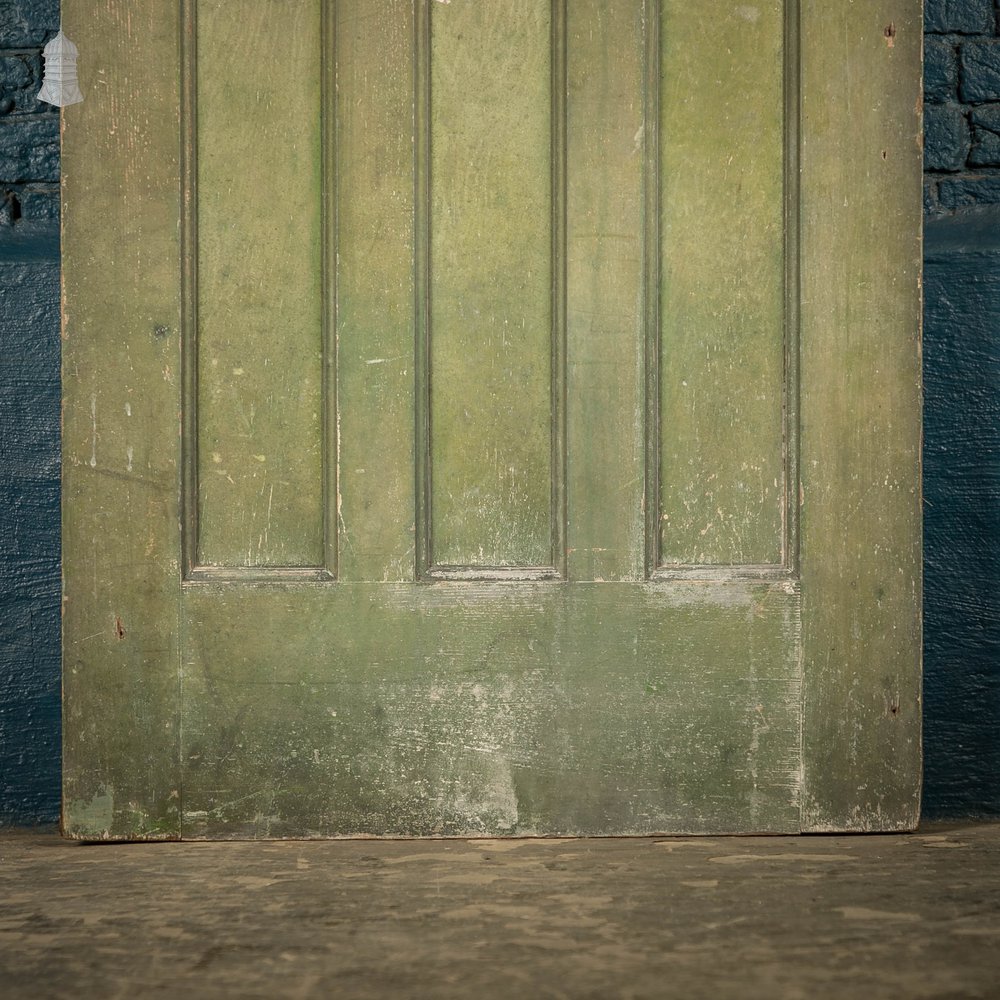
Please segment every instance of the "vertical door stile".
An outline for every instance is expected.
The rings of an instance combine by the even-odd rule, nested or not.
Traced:
[[[336,505],[328,510],[329,534],[336,534],[338,579],[344,582],[411,582],[423,550],[416,490],[425,435],[420,429],[420,416],[426,409],[419,388],[424,380],[422,307],[417,304],[427,287],[420,277],[424,251],[419,169],[427,162],[422,147],[419,50],[421,10],[410,0],[390,0],[376,9],[368,0],[326,0],[329,31],[326,49],[336,71],[327,70],[326,152],[336,162],[327,168],[331,202],[326,227],[335,227],[335,239],[328,238],[327,280],[333,284],[335,306],[327,321],[335,325],[336,371],[336,417],[328,417],[328,435],[336,435]],[[372,68],[391,65],[391,72]]]
[[[568,5],[567,356],[567,434],[568,578],[575,582],[640,582],[645,576],[648,511],[643,511],[647,474],[646,435],[649,429],[646,376],[648,347],[642,334],[649,317],[644,275],[651,265],[644,226],[644,181],[649,159],[644,132],[648,53],[642,3],[612,7],[598,0],[576,0]]]

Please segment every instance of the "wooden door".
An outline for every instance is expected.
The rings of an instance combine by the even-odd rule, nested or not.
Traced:
[[[723,4],[720,0],[140,0],[65,0],[65,30],[78,41],[86,102],[64,112],[65,262],[65,832],[83,838],[632,834],[911,828],[919,806],[919,119],[921,20],[917,1]]]

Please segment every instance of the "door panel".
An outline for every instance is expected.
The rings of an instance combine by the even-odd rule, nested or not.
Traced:
[[[439,582],[429,586],[354,584],[299,592],[200,587],[185,600],[183,687],[185,837],[295,837],[352,835],[517,835],[796,830],[798,825],[800,672],[796,651],[800,631],[799,600],[790,584],[658,585]]]
[[[787,507],[784,438],[796,423],[784,420],[786,345],[793,346],[797,331],[786,320],[785,245],[785,5],[775,0],[739,7],[671,0],[662,5],[658,184],[661,204],[659,313],[660,415],[660,509],[659,566],[708,565],[782,565],[786,550],[782,535]]]
[[[192,171],[195,245],[190,297],[196,302],[197,370],[197,442],[185,442],[195,454],[198,489],[198,564],[208,566],[321,566],[324,562],[323,354],[324,334],[321,106],[324,94],[320,39],[320,6],[313,0],[277,5],[208,0],[198,4],[194,66],[196,101]],[[293,75],[266,71],[277,65],[295,66]]]
[[[147,2],[136,22],[105,11],[104,32],[79,28],[116,87],[141,77],[157,96],[146,119],[132,121],[85,145],[67,124],[67,291],[67,444],[67,827],[74,835],[215,837],[612,834],[793,831],[835,814],[843,826],[906,826],[914,816],[919,725],[915,463],[919,427],[912,332],[917,308],[900,293],[882,329],[877,370],[859,369],[836,411],[815,395],[860,336],[849,310],[823,316],[801,292],[827,277],[839,288],[883,284],[886,253],[908,277],[910,215],[869,251],[852,253],[814,167],[805,173],[801,130],[832,127],[815,103],[813,14],[776,0],[754,6],[627,0],[293,0],[184,0],[179,10]],[[896,2],[893,40],[842,2],[837,14],[859,30],[828,29],[893,96],[860,133],[901,190],[920,173],[903,131],[920,49],[907,33],[920,19]],[[142,281],[105,303],[84,237],[98,217],[81,194],[121,162],[119,235],[137,212],[155,257],[139,257]],[[114,52],[149,35],[167,55],[111,72]],[[153,334],[131,349],[139,368],[114,369],[116,338],[131,338],[139,312]],[[890,746],[893,766],[875,782],[878,759],[845,755],[838,746]],[[126,511],[121,540],[93,543],[111,510]],[[891,482],[892,490],[892,522],[867,506]],[[832,263],[816,236],[828,228],[844,257]],[[98,711],[118,735],[105,748],[94,734]],[[821,746],[802,728],[822,703]],[[811,763],[823,758],[854,777],[822,776]],[[854,426],[896,434],[891,449]],[[871,565],[846,560],[865,538]],[[837,810],[820,807],[824,788],[837,788]],[[868,197],[890,182],[867,173]]]
[[[414,115],[393,123],[410,131],[417,164],[385,158],[399,143],[386,126],[365,140],[340,118],[361,112],[368,133],[386,109],[365,87],[367,8],[304,2],[296,13],[242,20],[233,4],[192,5],[191,221],[194,246],[187,295],[198,304],[187,339],[197,384],[184,409],[192,413],[187,468],[198,503],[189,513],[193,568],[323,567],[354,546],[350,530],[372,516],[335,517],[333,498],[352,509],[357,477],[381,477],[387,455],[362,464],[337,463],[348,399],[335,402],[339,382],[381,382],[383,365],[413,372],[416,420],[390,461],[413,467],[420,502],[413,530],[417,577],[562,577],[568,552],[610,552],[587,570],[576,557],[570,579],[643,579],[652,571],[715,565],[789,568],[786,532],[797,514],[788,502],[786,458],[795,433],[786,358],[796,332],[786,329],[783,7],[730,17],[724,59],[707,60],[700,44],[709,15],[674,4],[623,13],[591,11],[601,30],[595,45],[585,7],[567,14],[560,2],[427,4],[396,14],[413,56],[380,68],[380,81],[401,96],[415,73]],[[365,268],[378,215],[354,215],[353,199],[391,164],[395,200],[409,200],[413,255],[395,256],[387,288],[413,288],[417,311],[390,354],[358,357],[351,311],[360,308],[380,327],[382,290],[367,285],[367,307],[351,286],[352,265]],[[250,86],[248,66],[295,64],[312,85],[292,85],[277,72]],[[378,408],[351,413],[353,435],[377,439]],[[609,491],[596,472],[621,453],[628,463]],[[284,195],[269,206],[253,195],[260,175]],[[233,184],[231,167],[254,156],[262,168]],[[583,472],[567,511],[566,469]],[[616,523],[632,527],[621,551]],[[251,95],[233,109],[229,92]],[[247,36],[234,58],[233,34]]]
[[[553,367],[561,361],[562,313],[555,305],[563,296],[562,196],[564,87],[561,53],[566,43],[560,5],[547,0],[486,0],[480,3],[429,4],[416,29],[428,32],[427,66],[422,59],[419,99],[429,103],[425,134],[417,136],[421,155],[428,157],[427,204],[417,208],[428,245],[426,284],[426,393],[428,404],[427,567],[554,567],[553,499],[561,490],[553,483],[554,427],[562,401],[552,387],[560,381]]]

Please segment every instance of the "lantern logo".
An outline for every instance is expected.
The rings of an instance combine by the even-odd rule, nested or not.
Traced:
[[[43,83],[37,99],[59,107],[63,107],[81,102],[83,97],[78,85],[76,64],[79,50],[63,33],[61,29],[58,33],[44,48],[43,53],[45,63]]]

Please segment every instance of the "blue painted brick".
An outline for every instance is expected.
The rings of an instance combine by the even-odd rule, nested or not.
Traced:
[[[49,189],[30,189],[18,191],[16,195],[19,204],[21,219],[26,223],[58,223],[60,216],[59,190],[54,186]]]
[[[39,53],[24,53],[0,55],[0,115],[6,116],[57,110],[50,105],[35,99],[41,85],[42,71],[42,59]]]
[[[924,95],[928,102],[943,102],[956,100],[958,88],[958,60],[956,47],[951,40],[928,36],[925,40]]]
[[[1000,104],[992,104],[979,106],[971,111],[970,120],[972,127],[972,147],[968,161],[971,166],[1000,166]]]
[[[9,117],[0,120],[0,182],[55,182],[59,180],[59,116],[46,114],[41,116]]]
[[[960,49],[961,77],[961,99],[966,102],[975,103],[1000,100],[1000,39],[980,39],[963,43]]]
[[[957,104],[926,106],[924,120],[925,138],[924,157],[926,169],[950,171],[960,170],[965,164],[970,142],[968,124],[962,109]]]
[[[995,14],[993,0],[926,0],[924,19],[926,31],[940,33],[993,34],[995,27]]]
[[[980,206],[1000,204],[1000,174],[973,174],[956,177],[945,177],[940,180],[938,186],[939,201],[943,209],[950,211]]]
[[[43,45],[59,29],[59,0],[0,0],[0,48],[37,47]]]
[[[930,216],[938,213],[941,209],[938,201],[937,190],[937,179],[930,177],[925,177],[924,181],[923,200],[923,208],[924,214]]]

